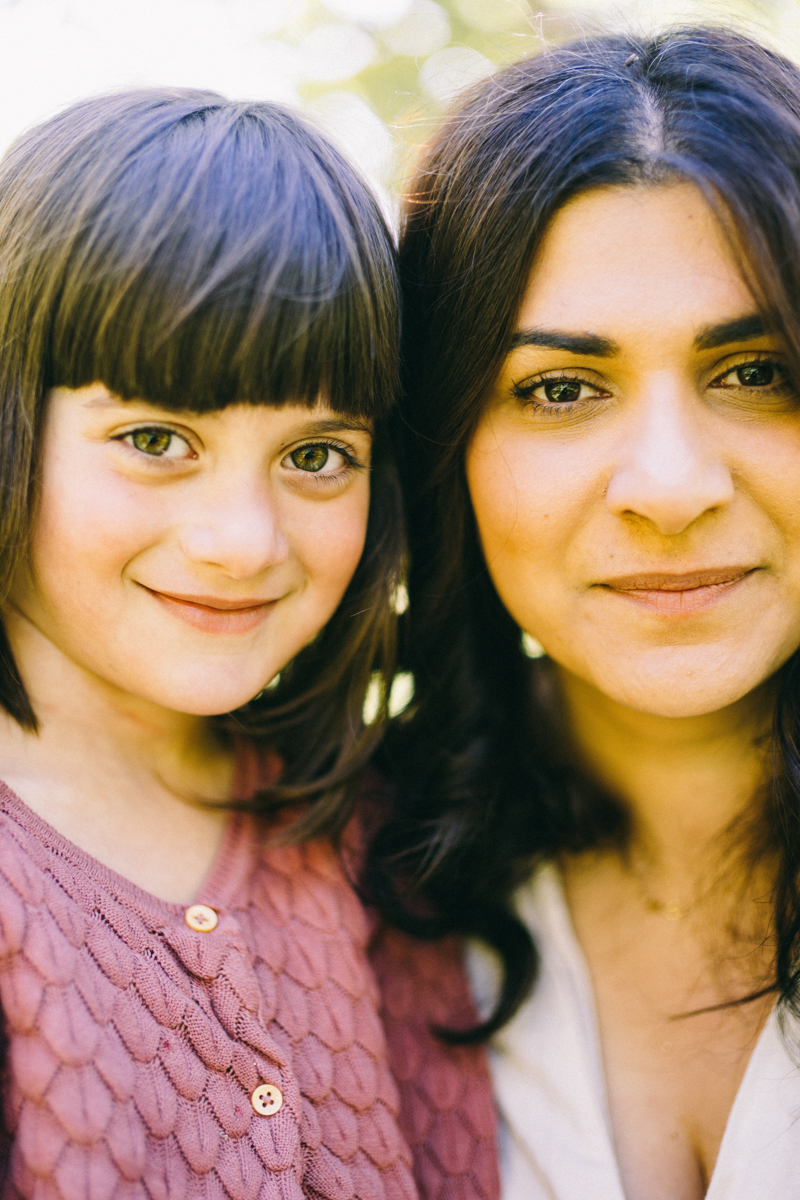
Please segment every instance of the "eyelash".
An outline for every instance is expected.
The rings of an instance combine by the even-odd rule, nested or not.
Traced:
[[[576,373],[568,372],[560,372],[555,374],[549,374],[521,383],[513,383],[512,388],[513,395],[531,408],[544,415],[555,416],[576,411],[579,404],[585,404],[605,397],[600,396],[584,401],[574,401],[563,403],[546,403],[533,399],[533,393],[539,388],[551,383],[556,384],[561,382],[578,384],[599,392],[605,391]]]
[[[579,406],[602,400],[609,394],[602,388],[576,373],[570,372],[559,372],[512,385],[513,395],[541,415],[556,416],[578,411]],[[735,363],[718,374],[707,386],[711,387],[737,389],[755,393],[783,395],[791,391],[792,386],[780,361],[769,355],[755,355],[743,361]],[[562,403],[543,403],[532,398],[535,391],[549,383],[572,382],[605,394],[587,399]],[[738,370],[760,365],[773,367],[782,378],[779,382],[749,388],[744,384],[724,385],[718,382]]]
[[[285,454],[282,461],[305,448],[322,447],[335,451],[343,457],[346,465],[338,470],[325,473],[308,471],[304,472],[301,468],[295,466],[294,470],[300,475],[305,477],[313,486],[322,487],[339,485],[356,471],[363,469],[364,465],[355,455],[352,448],[340,442],[330,439],[314,439],[296,446]]]
[[[196,456],[189,440],[185,435],[166,425],[152,425],[148,424],[129,430],[113,439],[129,448],[140,459],[148,459],[152,461],[173,461],[165,454],[149,454],[135,446],[129,439],[135,438],[137,434],[165,434],[184,443],[191,454],[182,457],[177,461],[183,461]]]
[[[362,469],[364,465],[353,452],[352,448],[336,440],[322,438],[302,443],[283,455],[282,462],[304,448],[321,447],[335,451],[343,457],[346,463],[345,467],[335,471],[323,472],[304,471],[295,465],[294,470],[300,475],[312,480],[315,486],[330,486],[339,484],[353,472]],[[166,434],[183,442],[191,452],[192,448],[187,437],[166,425],[146,425],[135,428],[117,436],[114,440],[128,446],[138,458],[155,462],[172,461],[166,454],[150,454],[133,445],[131,440],[138,434]],[[194,456],[193,451],[190,455],[178,457],[177,461],[185,461]]]

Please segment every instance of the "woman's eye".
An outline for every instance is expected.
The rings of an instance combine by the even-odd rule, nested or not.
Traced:
[[[787,382],[785,371],[778,363],[768,360],[759,360],[744,363],[730,369],[715,379],[712,383],[712,387],[725,388],[731,388],[740,387],[750,389],[765,389],[785,386]]]
[[[766,386],[774,382],[776,373],[772,363],[759,363],[736,368],[736,375],[739,382],[745,387],[757,387]]]
[[[168,428],[160,427],[148,427],[135,430],[124,436],[123,440],[137,450],[151,457],[160,458],[186,458],[190,456],[191,450],[186,440]]]
[[[514,385],[514,392],[520,399],[547,407],[568,407],[582,401],[601,398],[605,394],[597,387],[579,379],[561,377]]]
[[[327,443],[314,443],[299,447],[289,454],[288,458],[294,467],[307,473],[328,475],[341,472],[343,468],[350,465],[342,451]]]
[[[548,401],[555,404],[573,403],[581,398],[582,385],[577,381],[571,380],[563,380],[561,381],[551,381],[541,385],[540,389]]]

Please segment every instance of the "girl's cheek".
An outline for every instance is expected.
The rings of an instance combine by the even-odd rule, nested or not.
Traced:
[[[126,558],[149,544],[169,522],[170,505],[165,493],[139,487],[114,472],[104,472],[93,480],[53,480],[50,487],[45,479],[34,537],[34,550],[56,560],[67,553],[82,560],[99,563],[104,560]]]
[[[309,575],[325,581],[333,588],[344,590],[357,567],[364,548],[369,512],[369,489],[366,481],[359,480],[348,495],[337,500],[306,506],[285,523],[284,532],[291,547],[297,552]]]

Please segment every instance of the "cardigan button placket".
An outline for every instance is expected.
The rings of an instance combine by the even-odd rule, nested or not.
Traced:
[[[209,932],[215,929],[218,923],[218,917],[216,911],[205,904],[194,904],[185,911],[185,923],[193,930],[197,932]]]
[[[251,1095],[251,1104],[257,1114],[270,1117],[279,1111],[283,1103],[283,1095],[278,1087],[270,1084],[262,1084],[255,1088]]]

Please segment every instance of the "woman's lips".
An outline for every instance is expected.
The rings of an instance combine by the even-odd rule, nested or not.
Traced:
[[[145,587],[147,591],[165,607],[171,614],[194,628],[206,633],[217,634],[241,634],[251,632],[266,619],[277,600],[254,601],[250,602],[232,601],[206,596],[190,596],[169,594]]]
[[[686,616],[693,615],[711,607],[745,582],[758,569],[750,567],[732,567],[691,572],[682,574],[653,573],[626,576],[604,581],[597,586],[663,616]]]

